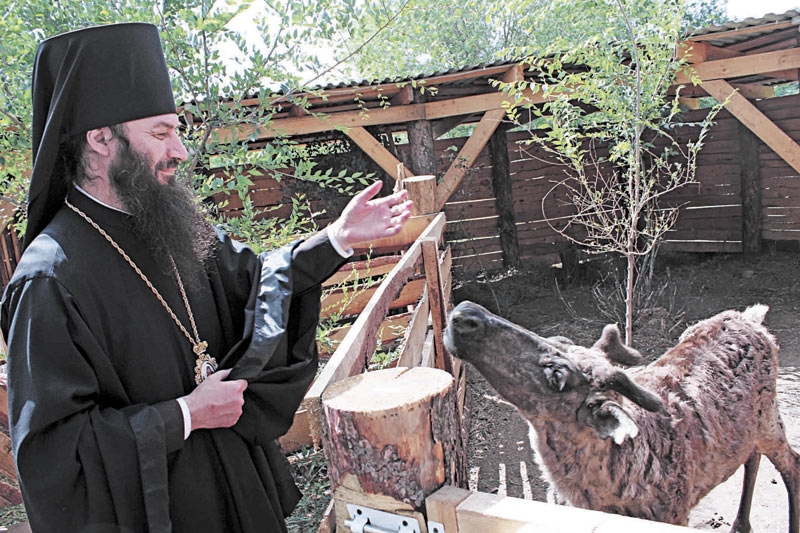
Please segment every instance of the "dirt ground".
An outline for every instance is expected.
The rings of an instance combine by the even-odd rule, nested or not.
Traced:
[[[771,250],[757,257],[734,255],[678,255],[660,258],[650,293],[654,297],[642,307],[649,309],[634,325],[634,346],[649,360],[655,359],[674,344],[688,325],[727,309],[742,309],[757,302],[770,306],[765,323],[781,345],[778,394],[782,414],[792,446],[800,450],[800,303],[800,255],[796,250],[782,251]],[[593,297],[592,286],[596,284],[598,273],[611,267],[600,263],[582,273],[538,270],[465,283],[455,288],[454,301],[471,300],[483,305],[492,311],[543,336],[563,335],[580,344],[591,345],[599,336],[604,324],[617,321],[599,311],[610,299],[605,291]],[[480,491],[545,501],[547,487],[534,462],[528,439],[528,427],[513,407],[503,401],[471,366],[468,375],[471,415],[469,454],[471,487]],[[755,533],[774,533],[788,530],[788,508],[786,492],[780,477],[766,458],[762,458],[751,516]],[[728,531],[738,506],[742,469],[710,494],[693,510],[689,525],[698,529]]]

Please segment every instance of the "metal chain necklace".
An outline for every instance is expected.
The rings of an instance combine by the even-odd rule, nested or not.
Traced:
[[[65,203],[68,207],[85,220],[101,234],[120,254],[147,285],[192,345],[197,358],[195,368],[195,380],[198,385],[206,378],[217,370],[217,363],[215,358],[206,353],[208,345],[206,341],[201,341],[182,281],[173,259],[170,258],[180,292],[187,312],[194,337],[187,330],[155,287],[146,276],[109,234],[104,231],[101,227],[82,211],[65,199]]]

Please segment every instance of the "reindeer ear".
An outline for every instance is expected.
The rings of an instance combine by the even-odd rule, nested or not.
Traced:
[[[620,332],[616,324],[605,325],[601,338],[591,348],[601,351],[612,363],[628,366],[638,365],[643,362],[643,358],[640,353],[636,350],[627,346],[622,342]]]
[[[625,396],[641,407],[652,412],[657,412],[663,409],[663,401],[658,395],[640,386],[631,380],[625,371],[609,367],[611,370],[607,372],[597,371],[594,376],[594,382],[596,386],[605,389],[613,390]]]
[[[626,437],[635,438],[638,434],[638,427],[634,421],[622,407],[613,401],[590,395],[578,410],[577,415],[578,421],[592,428],[601,439],[613,438],[616,445],[621,445]]]

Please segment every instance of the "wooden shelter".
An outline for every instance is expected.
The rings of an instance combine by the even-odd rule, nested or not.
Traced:
[[[299,143],[339,142],[342,153],[319,160],[322,167],[353,170],[373,170],[390,183],[401,175],[435,175],[438,179],[432,207],[447,214],[446,238],[453,246],[453,268],[463,271],[490,270],[555,258],[569,244],[549,227],[540,200],[562,171],[538,149],[519,145],[527,133],[508,131],[503,107],[508,97],[494,88],[490,80],[517,81],[535,76],[519,62],[496,62],[400,80],[333,85],[322,88],[321,93],[295,96],[295,101],[308,99],[308,109],[278,99],[271,104],[281,106],[268,127],[219,130],[221,139],[236,138],[256,149],[281,134]],[[800,14],[792,12],[705,28],[681,45],[701,83],[694,87],[683,73],[675,78],[673,89],[682,83],[681,100],[688,110],[681,119],[686,122],[699,121],[706,115],[699,105],[709,96],[721,101],[730,97],[698,156],[696,183],[684,188],[670,199],[684,207],[677,224],[667,235],[665,247],[679,251],[753,252],[760,248],[762,240],[797,240],[800,229],[800,200],[796,192],[800,170],[800,96],[785,94],[784,84],[798,81]],[[294,182],[254,178],[262,206],[278,206],[293,194]],[[329,191],[310,197],[315,207],[331,203],[337,196]],[[445,136],[458,124],[473,125],[469,137]],[[679,131],[678,141],[690,143],[697,130]],[[544,98],[529,91],[524,94],[528,102],[541,103]],[[258,105],[255,99],[245,104]]]

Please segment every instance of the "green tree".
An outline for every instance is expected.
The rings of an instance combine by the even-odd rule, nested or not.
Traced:
[[[544,105],[525,105],[537,120],[528,125],[530,141],[550,153],[565,169],[564,178],[553,183],[550,193],[541,201],[549,226],[590,253],[617,253],[625,259],[627,269],[624,287],[626,343],[630,344],[636,295],[634,289],[645,274],[640,268],[644,258],[652,258],[665,232],[676,222],[678,207],[667,205],[661,199],[694,179],[695,158],[717,108],[713,109],[699,127],[696,140],[685,146],[675,140],[674,133],[679,124],[677,95],[671,98],[666,95],[676,72],[686,67],[675,51],[681,39],[681,6],[673,0],[582,0],[556,1],[538,16],[567,21],[591,20],[583,26],[587,36],[580,42],[571,41],[576,35],[553,36],[550,56],[527,58],[538,81],[499,85],[515,94],[527,87],[549,99]],[[510,109],[511,117],[521,117],[519,110]]]
[[[593,19],[593,11],[586,12],[581,1],[566,2],[572,8],[559,11],[567,17],[542,17],[541,13],[552,13],[553,0],[438,0],[434,2],[419,0],[366,0],[361,22],[342,36],[344,55],[362,44],[380,27],[392,20],[391,28],[366,44],[340,73],[351,79],[379,79],[431,73],[438,70],[463,67],[479,63],[537,55],[551,49],[552,41],[567,42],[570,48],[600,30],[606,19]],[[724,22],[726,15],[726,0],[687,0],[681,26],[686,30]],[[659,13],[652,11],[653,19],[658,19]]]
[[[356,0],[267,0],[255,11],[251,1],[177,0],[152,1],[109,0],[94,2],[80,0],[34,1],[0,0],[0,151],[1,155],[0,196],[20,207],[25,206],[30,163],[31,74],[36,48],[43,38],[90,25],[132,21],[149,22],[159,26],[177,102],[182,102],[183,117],[187,117],[183,138],[193,157],[186,167],[201,200],[225,191],[243,198],[243,217],[221,221],[231,233],[259,249],[280,244],[299,232],[311,230],[301,201],[288,221],[276,221],[268,217],[259,220],[248,194],[252,174],[273,174],[280,178],[279,169],[292,167],[296,176],[343,189],[353,186],[317,170],[285,139],[278,139],[259,150],[251,150],[246,136],[241,142],[220,137],[219,132],[245,132],[257,127],[268,128],[271,119],[284,102],[304,103],[297,95],[326,69],[325,60],[317,56],[313,43],[332,38],[336,32],[351,31],[360,16]],[[258,35],[248,40],[243,32],[232,29],[235,17],[247,16]],[[204,171],[213,168],[225,168],[229,177],[225,178]]]

